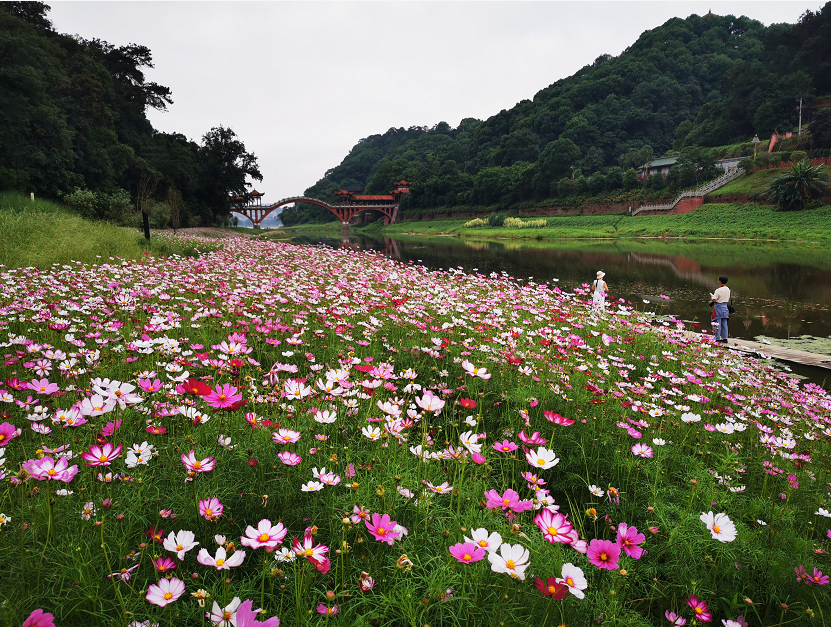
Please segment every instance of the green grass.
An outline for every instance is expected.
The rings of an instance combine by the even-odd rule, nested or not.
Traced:
[[[778,168],[776,169],[755,171],[741,176],[723,187],[709,194],[709,196],[722,196],[732,194],[745,194],[753,198],[761,196],[768,188],[773,181],[784,173],[784,169]]]
[[[449,234],[482,239],[614,238],[637,237],[729,238],[736,239],[823,241],[829,239],[828,225],[831,218],[831,206],[795,213],[778,212],[771,205],[724,203],[720,204],[707,204],[689,214],[627,217],[615,215],[577,216],[558,216],[548,218],[548,227],[541,229],[510,229],[502,227],[484,227],[464,228],[467,219],[406,222],[379,228],[374,231],[387,236],[396,236],[410,233],[422,235]]]
[[[65,206],[45,200],[31,200],[22,194],[0,193],[0,264],[10,267],[30,267],[47,268],[54,264],[64,264],[74,261],[86,263],[98,263],[109,261],[111,257],[133,259],[147,253],[153,256],[168,256],[174,254],[196,254],[190,246],[173,243],[167,239],[153,238],[148,244],[140,233],[135,230],[106,223],[87,220],[75,214]]]

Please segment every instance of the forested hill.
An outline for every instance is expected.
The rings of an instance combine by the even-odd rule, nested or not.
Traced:
[[[831,93],[831,1],[818,13],[807,12],[798,24],[766,26],[748,17],[709,15],[671,19],[662,26],[644,33],[618,57],[603,55],[574,74],[539,91],[532,100],[524,100],[486,120],[465,119],[455,130],[443,121],[434,127],[395,128],[359,141],[344,160],[305,192],[310,196],[332,200],[334,192],[345,187],[361,187],[368,193],[388,192],[393,181],[405,178],[416,183],[403,208],[488,204],[556,197],[558,183],[577,169],[577,174],[604,173],[619,181],[624,168],[640,165],[644,154],[660,155],[689,146],[713,146],[748,140],[755,133],[767,138],[773,130],[789,130],[796,124],[795,99]],[[285,223],[329,218],[310,205],[284,212]]]
[[[150,108],[163,110],[173,102],[170,89],[147,80],[144,69],[153,67],[152,52],[140,44],[116,46],[99,39],[88,40],[56,32],[48,17],[49,7],[41,2],[0,1],[0,191],[34,192],[40,196],[63,200],[85,215],[121,223],[135,222],[135,199],[140,190],[145,197],[142,206],[152,215],[153,226],[168,227],[173,217],[170,206],[178,207],[180,225],[210,224],[229,215],[226,194],[243,195],[249,186],[247,178],[262,179],[256,160],[230,128],[207,129],[199,145],[180,134],[156,132],[145,115]]]

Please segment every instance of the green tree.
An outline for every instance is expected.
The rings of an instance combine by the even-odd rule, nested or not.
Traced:
[[[815,111],[809,127],[813,146],[817,148],[831,148],[831,107],[824,107]]]
[[[210,207],[214,216],[228,214],[227,195],[244,196],[251,185],[248,178],[260,181],[264,178],[258,168],[256,156],[247,151],[244,144],[231,129],[220,126],[213,128],[203,136],[198,153],[201,170],[198,195],[205,204]]]
[[[796,211],[804,209],[810,202],[813,196],[821,193],[828,186],[829,176],[822,172],[822,166],[812,166],[805,160],[791,166],[788,172],[774,180],[765,194],[777,203],[780,209],[784,211]]]
[[[698,147],[688,147],[681,151],[679,158],[669,171],[668,179],[681,187],[696,186],[713,179],[720,175],[723,171],[717,161],[712,157],[710,153]]]
[[[571,171],[570,169],[580,158],[581,152],[578,146],[570,139],[563,138],[550,142],[541,153],[537,165],[537,169],[532,183],[534,196],[539,199],[545,198],[551,195],[552,184]]]
[[[625,171],[623,175],[622,184],[624,191],[629,191],[637,188],[639,184],[637,176],[635,169],[631,167]]]

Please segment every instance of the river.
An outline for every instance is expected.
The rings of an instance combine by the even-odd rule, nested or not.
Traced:
[[[613,298],[625,298],[639,309],[676,317],[689,322],[695,330],[710,329],[709,294],[717,287],[720,274],[728,276],[736,310],[730,321],[730,337],[776,342],[816,352],[831,353],[831,251],[821,247],[774,243],[713,241],[680,242],[676,240],[550,241],[477,241],[450,237],[379,239],[353,235],[347,241],[322,235],[295,237],[292,242],[377,251],[405,262],[412,261],[436,270],[452,267],[485,274],[504,271],[516,279],[555,284],[568,291],[590,283],[601,268]],[[818,383],[831,376],[828,370],[816,369],[808,375]]]

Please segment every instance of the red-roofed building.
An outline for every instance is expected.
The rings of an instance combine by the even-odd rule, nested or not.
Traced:
[[[399,204],[403,195],[409,193],[410,182],[403,180],[395,183],[395,189],[384,195],[375,195],[357,194],[352,191],[345,189],[335,193],[337,199],[338,205],[395,205]]]

